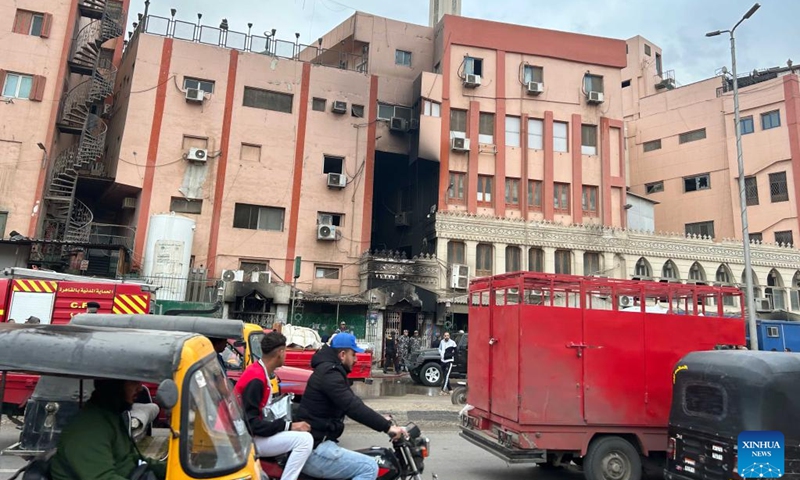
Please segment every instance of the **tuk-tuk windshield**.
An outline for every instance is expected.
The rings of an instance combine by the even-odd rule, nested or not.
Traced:
[[[187,471],[204,476],[228,474],[243,468],[248,460],[252,440],[246,428],[241,410],[215,356],[211,356],[195,368],[189,371],[185,385],[185,399],[181,432],[184,437],[184,445],[181,450],[182,462]]]
[[[250,349],[251,349],[252,361],[254,362],[262,357],[263,353],[261,347],[261,340],[265,335],[263,331],[254,333],[249,336]]]

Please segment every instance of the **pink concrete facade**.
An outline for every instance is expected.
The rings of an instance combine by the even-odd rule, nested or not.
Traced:
[[[658,75],[656,57],[662,50],[640,36],[628,40],[628,66],[623,72],[623,80],[631,84],[623,89],[629,160],[631,191],[659,202],[655,209],[655,226],[658,231],[711,235],[717,239],[742,237],[732,86],[724,89],[721,76],[677,88],[656,88],[669,74]],[[743,121],[742,145],[745,170],[750,236],[765,243],[796,243],[800,229],[798,222],[797,163],[800,159],[800,146],[797,131],[798,74],[783,70],[740,86],[740,115]]]

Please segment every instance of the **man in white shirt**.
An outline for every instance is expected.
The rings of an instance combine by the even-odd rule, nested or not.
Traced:
[[[449,379],[453,364],[456,351],[457,345],[450,337],[449,332],[444,332],[443,338],[440,343],[438,348],[445,376],[442,386],[442,391],[439,395],[448,395],[451,390],[449,383]]]

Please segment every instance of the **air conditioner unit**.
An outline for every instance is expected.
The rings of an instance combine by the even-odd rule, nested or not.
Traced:
[[[126,197],[123,199],[123,203],[122,208],[125,209],[135,209],[136,205],[136,198],[132,197]]]
[[[324,224],[321,224],[317,226],[318,233],[317,231],[317,240],[336,240],[336,226]]]
[[[332,112],[339,114],[345,114],[347,111],[347,103],[343,101],[336,101],[332,102],[332,109],[331,107]]]
[[[399,117],[392,117],[390,120],[390,130],[395,131],[400,131],[404,132],[408,130],[408,123],[406,119]]]
[[[464,76],[463,85],[466,87],[474,88],[481,85],[481,76],[474,74],[468,74]]]
[[[457,264],[453,264],[451,267],[450,288],[454,289],[467,290],[469,283],[469,267],[466,265]]]
[[[756,310],[759,311],[773,311],[772,299],[770,298],[755,298]]]
[[[590,103],[597,103],[595,104],[603,103],[604,99],[604,95],[602,92],[590,91],[589,91],[587,95],[587,101]]]
[[[630,296],[624,296],[624,295],[619,297],[619,305],[623,307],[629,307],[634,305],[634,297]]]
[[[526,86],[527,90],[527,94],[532,95],[537,95],[543,92],[543,83],[531,81],[529,82],[528,82]]]
[[[414,131],[419,130],[419,120],[417,119],[411,119],[409,123],[408,131]]]
[[[255,271],[251,273],[251,282],[259,283],[257,282],[271,283],[271,271]]]
[[[470,151],[470,140],[465,138],[460,138],[456,137],[451,139],[451,150],[458,151]]]
[[[194,148],[190,148],[187,156],[187,160],[195,162],[204,163],[207,161],[208,152],[206,149]]]
[[[342,173],[337,173],[332,172],[328,173],[327,182],[328,187],[339,188],[344,188],[346,185],[347,179],[346,175]]]
[[[244,270],[222,270],[222,280],[226,282],[244,282]]]
[[[191,102],[198,102],[202,103],[205,98],[205,93],[203,90],[192,88],[188,88],[185,93],[185,97],[186,101]]]
[[[395,226],[410,226],[410,213],[408,212],[401,212],[395,215]]]

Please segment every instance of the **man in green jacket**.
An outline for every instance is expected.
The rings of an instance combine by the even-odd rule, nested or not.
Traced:
[[[94,381],[95,389],[90,399],[85,406],[63,431],[58,442],[57,451],[52,460],[51,475],[52,480],[128,480],[133,472],[141,462],[146,462],[159,480],[164,480],[166,476],[166,464],[142,457],[129,436],[123,421],[123,413],[131,408],[137,395],[142,388],[141,382],[102,379]]]

